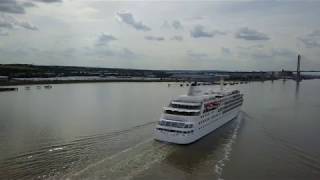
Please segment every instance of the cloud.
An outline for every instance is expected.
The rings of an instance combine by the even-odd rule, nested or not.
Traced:
[[[242,39],[250,41],[268,40],[271,39],[265,34],[252,29],[247,28],[249,27],[245,27],[243,28],[242,28],[235,33],[235,37],[239,39]]]
[[[165,20],[161,26],[161,28],[167,29],[171,29],[172,28],[176,30],[180,30],[183,29],[183,26],[181,22],[177,20],[174,20],[170,23],[169,21]]]
[[[125,23],[131,26],[137,30],[142,31],[149,31],[152,29],[150,28],[149,27],[145,25],[140,21],[135,20],[135,19],[131,13],[127,13],[123,12],[124,13],[119,12],[118,11],[117,16],[120,21]]]
[[[25,11],[24,7],[15,0],[0,0],[0,12],[10,13],[17,14],[24,14],[25,12]]]
[[[38,30],[38,28],[37,27],[33,25],[28,22],[21,20],[19,20],[15,18],[12,16],[2,14],[1,16],[0,14],[0,28],[10,30],[8,29],[13,29],[17,27],[18,27],[30,30]]]
[[[30,2],[23,2],[20,4],[24,7],[36,7],[36,5],[34,3]]]
[[[18,21],[14,23],[16,24],[16,25],[24,28],[30,30],[37,30],[39,29],[35,26],[25,21]]]
[[[296,56],[298,54],[290,50],[286,49],[272,49],[266,52],[262,51],[256,51],[249,54],[253,59],[258,60],[264,60],[262,59],[268,60],[272,60],[276,59],[280,57],[282,59],[289,59],[294,60],[291,62],[295,62]]]
[[[14,27],[13,24],[13,23],[7,21],[7,20],[3,18],[2,19],[0,15],[0,28],[11,29]]]
[[[26,13],[25,8],[36,7],[36,4],[32,3],[34,2],[51,3],[58,2],[62,2],[62,0],[0,0],[0,12],[16,14],[24,14]]]
[[[6,36],[10,34],[5,30],[4,29],[0,29],[0,36]]]
[[[1,35],[8,35],[10,30],[17,28],[20,28],[30,30],[34,30],[32,31],[38,30],[38,28],[30,23],[26,21],[17,19],[13,16],[6,15],[9,14],[24,14],[26,13],[25,8],[36,7],[36,5],[31,1],[43,2],[47,3],[54,2],[62,2],[62,0],[11,0],[0,0],[0,27]]]
[[[171,40],[179,41],[183,41],[183,37],[178,35],[176,35],[172,37]]]
[[[64,49],[64,50],[60,52],[60,54],[66,57],[73,57],[73,56],[76,52],[77,50],[74,48],[68,48]]]
[[[193,21],[202,20],[206,18],[205,16],[194,16],[186,18],[186,20],[191,21]]]
[[[190,32],[191,37],[196,38],[211,38],[215,36],[216,35],[225,35],[226,33],[227,32],[217,31],[218,30],[210,31],[206,31],[204,26],[200,25],[196,25]]]
[[[62,2],[62,0],[33,0],[33,1],[45,3],[53,3]]]
[[[166,20],[165,20],[162,25],[161,27],[164,28],[170,28],[170,25],[168,21]]]
[[[187,50],[187,55],[192,59],[198,60],[199,59],[207,59],[209,57],[208,54],[204,53],[194,52],[189,50],[188,52]]]
[[[273,48],[269,49],[256,47],[251,47],[253,48],[247,49],[246,48],[240,49],[240,55],[241,55],[245,57],[251,57],[252,59],[259,60],[273,60],[280,57],[282,59],[290,59],[295,60],[297,55],[297,52],[284,48]]]
[[[98,46],[104,46],[108,45],[111,41],[114,41],[118,39],[114,37],[115,36],[109,35],[102,33],[103,34],[99,35],[96,41],[95,45]]]
[[[271,52],[273,56],[276,56],[289,57],[293,58],[295,60],[296,55],[297,57],[297,52],[295,52],[291,50],[283,48],[278,48],[276,49],[272,49],[272,51]]]
[[[164,37],[158,36],[159,37],[155,36],[145,36],[146,41],[147,40],[154,41],[163,41],[166,39]]]
[[[133,59],[138,57],[139,55],[130,50],[131,49],[126,48],[122,48],[122,50],[117,53],[118,56],[125,59]]]
[[[222,54],[226,55],[230,55],[231,54],[231,50],[229,48],[221,47],[221,50]]]
[[[111,57],[113,57],[121,59],[134,59],[140,56],[139,55],[139,54],[134,53],[133,51],[127,48],[114,48],[110,46],[98,46],[100,47],[96,47],[90,48],[92,47],[86,47],[85,50],[85,55],[87,55],[91,57],[94,56],[96,56],[100,58]]]
[[[172,27],[178,30],[181,29],[183,29],[183,27],[181,23],[179,22],[181,21],[175,20],[172,22]]]
[[[313,48],[320,47],[320,30],[316,30],[312,31],[312,32],[301,37],[298,37],[298,41],[299,40],[308,48]]]

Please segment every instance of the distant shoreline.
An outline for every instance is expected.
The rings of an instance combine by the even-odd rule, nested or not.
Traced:
[[[118,83],[125,82],[157,82],[178,83],[191,83],[191,81],[182,80],[176,79],[107,79],[109,80],[103,79],[105,80],[52,80],[32,81],[28,80],[18,81],[6,81],[0,82],[0,87],[9,86],[20,86],[24,85],[28,86],[29,85],[40,85],[59,84],[68,84],[89,83],[103,83],[120,82]],[[244,83],[258,81],[264,82],[262,81],[269,81],[267,80],[249,80],[245,81],[241,80],[229,79],[231,80],[225,80],[225,83],[231,83],[233,86],[233,83]],[[219,84],[219,82],[207,81],[198,81],[196,82],[207,84]]]
[[[178,80],[172,80],[164,79],[166,80],[144,79],[146,80],[140,79],[141,80],[133,79],[132,80],[126,79],[115,79],[113,80],[59,80],[41,81],[12,81],[0,82],[0,86],[10,86],[29,85],[36,85],[55,84],[67,84],[86,83],[98,83],[117,82],[184,82],[186,81]]]

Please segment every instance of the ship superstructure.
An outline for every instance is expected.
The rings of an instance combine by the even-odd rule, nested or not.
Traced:
[[[203,92],[194,84],[190,86],[188,94],[179,96],[173,99],[168,106],[163,108],[163,112],[159,121],[155,129],[155,139],[157,140],[180,144],[188,144],[197,140],[237,117],[240,111],[241,106],[243,102],[243,96],[239,90],[223,90],[223,89],[216,91],[211,90]]]

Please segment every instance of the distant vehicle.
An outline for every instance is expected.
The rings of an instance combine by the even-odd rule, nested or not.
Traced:
[[[223,90],[223,82],[222,82],[220,91],[209,91],[204,93],[197,89],[196,84],[191,84],[188,94],[179,96],[171,101],[168,107],[164,107],[164,111],[154,131],[155,137],[156,140],[180,144],[188,144],[197,140],[237,117],[240,111],[241,106],[243,102],[243,94],[241,94],[239,90]]]
[[[52,87],[51,85],[45,85],[44,88],[49,89],[53,88]]]
[[[18,91],[18,88],[17,88],[3,87],[5,88],[0,87],[0,92],[5,91]]]

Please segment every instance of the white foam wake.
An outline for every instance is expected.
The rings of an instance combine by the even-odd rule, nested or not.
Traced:
[[[117,157],[142,145],[150,142],[154,139],[152,138],[150,138],[146,140],[135,145],[136,146],[130,147],[113,155],[99,161],[95,163],[91,164],[85,168],[77,172],[70,176],[72,177],[76,177],[86,172],[91,170],[93,168],[100,165],[101,164],[102,164],[107,161],[111,160]]]
[[[215,173],[217,174],[218,180],[223,180],[222,175],[224,165],[225,167],[226,162],[230,160],[231,150],[232,152],[232,146],[236,140],[241,123],[242,115],[242,113],[240,113],[237,118],[236,123],[237,123],[230,138],[228,139],[223,148],[223,158],[216,163],[215,168]]]

